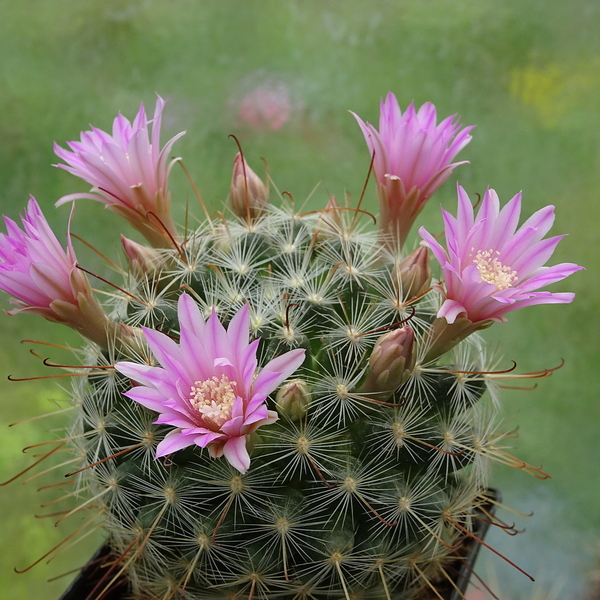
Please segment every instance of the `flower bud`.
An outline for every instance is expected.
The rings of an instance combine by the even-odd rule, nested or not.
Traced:
[[[229,195],[229,199],[232,210],[235,215],[241,218],[248,218],[253,219],[258,217],[268,204],[268,191],[265,185],[258,175],[250,168],[241,153],[238,153],[234,160],[232,179]]]
[[[395,265],[392,276],[395,284],[398,288],[404,301],[409,300],[426,291],[430,287],[432,275],[429,260],[429,253],[426,247],[421,246],[415,250],[400,262]]]
[[[122,235],[121,242],[129,267],[137,277],[143,276],[147,276],[151,277],[158,274],[160,270],[160,266],[162,262],[162,258],[159,252],[153,248],[139,244]]]
[[[387,400],[408,378],[414,366],[415,360],[413,354],[414,332],[410,326],[406,326],[383,335],[375,342],[369,361],[369,367],[367,376],[361,387],[360,392],[364,394],[371,394],[379,400]]]
[[[339,206],[335,196],[331,195],[328,203],[325,209],[321,211],[319,218],[316,225],[316,229],[318,232],[318,239],[324,239],[331,238],[333,234],[339,234],[339,232],[343,230],[343,223]]]
[[[131,271],[138,277],[143,277],[145,276],[152,277],[160,272],[160,266],[163,261],[160,253],[156,250],[133,241],[121,235],[121,240],[124,252]]]
[[[306,414],[310,400],[310,393],[307,385],[305,381],[300,379],[295,379],[285,383],[278,392],[276,398],[276,405],[278,413],[285,416],[291,420],[296,421],[300,419]]]

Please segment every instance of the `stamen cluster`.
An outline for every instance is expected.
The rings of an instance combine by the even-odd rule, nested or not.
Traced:
[[[479,250],[475,255],[473,262],[476,266],[479,272],[481,280],[495,285],[498,290],[506,289],[510,287],[517,281],[518,277],[517,272],[512,270],[510,266],[503,265],[497,257],[500,255],[499,251],[487,250]]]
[[[195,410],[202,415],[205,421],[211,424],[218,428],[231,418],[232,407],[237,397],[235,391],[234,383],[230,381],[226,375],[222,375],[220,379],[215,376],[205,381],[196,381],[192,387],[190,393],[190,403]]]

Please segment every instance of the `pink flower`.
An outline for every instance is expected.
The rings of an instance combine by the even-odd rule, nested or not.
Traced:
[[[282,84],[266,84],[260,85],[243,97],[239,111],[239,117],[242,123],[246,124],[256,130],[265,130],[278,131],[290,119],[292,111],[292,105],[287,87]]]
[[[93,127],[91,131],[82,132],[80,141],[67,142],[72,151],[65,150],[55,143],[54,148],[56,155],[67,163],[55,165],[79,177],[93,186],[92,193],[78,193],[64,196],[57,202],[57,206],[79,198],[88,198],[102,202],[110,209],[124,217],[154,245],[159,247],[172,245],[169,235],[176,237],[176,230],[170,213],[170,197],[167,187],[168,176],[174,161],[167,162],[174,142],[186,132],[180,133],[174,137],[160,150],[160,134],[161,116],[166,101],[158,96],[153,120],[148,120],[143,103],[132,124],[120,114],[114,119],[112,135]],[[150,122],[152,126],[151,139],[148,131]]]
[[[456,115],[448,117],[436,126],[436,110],[434,104],[426,103],[416,112],[413,104],[402,114],[395,96],[390,92],[381,105],[379,132],[370,123],[365,123],[353,112],[362,130],[370,152],[374,157],[374,167],[380,206],[380,230],[384,243],[393,251],[400,249],[404,244],[413,222],[429,198],[451,174],[453,169],[462,162],[451,163],[454,158],[471,140],[470,132],[473,126],[460,129]]]
[[[303,363],[305,353],[303,349],[291,351],[272,360],[258,373],[256,355],[260,338],[249,343],[249,307],[245,304],[232,319],[226,331],[214,311],[205,324],[198,307],[191,297],[185,293],[180,296],[178,306],[181,341],[180,346],[167,336],[154,330],[144,328],[146,339],[160,367],[154,367],[127,362],[116,363],[115,369],[140,384],[125,393],[127,397],[160,414],[156,423],[172,425],[177,428],[168,434],[157,446],[157,458],[195,444],[207,448],[214,458],[224,455],[231,464],[243,474],[249,468],[250,459],[246,446],[246,437],[259,427],[277,421],[277,413],[267,409],[266,398]]]
[[[554,206],[548,206],[536,212],[517,230],[521,207],[521,193],[517,194],[500,210],[498,195],[494,190],[487,190],[476,218],[468,194],[459,185],[457,218],[444,211],[445,233],[448,250],[444,249],[428,231],[421,227],[419,234],[429,246],[442,267],[445,282],[442,291],[446,298],[437,315],[451,324],[458,318],[465,318],[475,323],[487,320],[502,322],[506,313],[530,305],[552,303],[571,303],[574,293],[558,293],[535,290],[561,280],[583,268],[570,262],[547,267],[543,266],[553,253],[562,236],[542,239],[550,229],[554,220]]]
[[[84,273],[76,267],[76,257],[69,240],[66,252],[51,229],[35,199],[31,196],[25,215],[22,219],[23,230],[11,219],[4,217],[8,234],[0,234],[0,288],[12,296],[11,302],[19,307],[8,313],[28,312],[40,315],[51,321],[67,324],[105,348],[109,328],[116,325],[111,322],[93,296],[88,280]]]

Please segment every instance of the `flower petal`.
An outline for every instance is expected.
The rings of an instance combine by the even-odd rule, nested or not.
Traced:
[[[194,444],[194,435],[188,435],[184,434],[178,429],[168,433],[162,441],[158,445],[156,451],[156,458],[160,458],[192,445]]]
[[[241,437],[232,437],[223,445],[223,454],[230,464],[242,474],[244,474],[248,469],[250,465],[250,458],[246,446],[246,440],[245,435]]]
[[[305,349],[297,349],[286,353],[272,360],[265,366],[256,379],[253,386],[254,394],[259,389],[270,387],[269,393],[275,389],[286,379],[301,366],[305,359]],[[262,383],[268,381],[266,386]],[[276,373],[276,377],[272,376]]]

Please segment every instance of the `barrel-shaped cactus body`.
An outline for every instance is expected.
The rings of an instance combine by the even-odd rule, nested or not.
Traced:
[[[408,376],[396,390],[365,390],[374,344],[385,335],[408,324],[415,337],[409,352],[424,356],[435,314],[434,296],[406,297],[394,273],[395,265],[383,259],[376,238],[362,230],[355,214],[338,214],[336,220],[298,215],[290,208],[270,208],[255,221],[237,217],[205,224],[176,250],[162,250],[162,261],[149,273],[131,274],[126,282],[130,294],[114,306],[112,317],[130,325],[155,328],[179,340],[177,305],[180,294],[189,293],[207,319],[213,310],[225,325],[244,304],[249,304],[251,337],[259,339],[259,366],[295,348],[306,349],[306,360],[294,374],[298,406],[286,409],[271,393],[268,407],[279,412],[279,420],[249,435],[250,469],[242,474],[222,458],[215,458],[196,445],[155,460],[156,445],[173,428],[153,423],[157,415],[123,395],[133,382],[110,369],[99,370],[74,384],[74,401],[80,412],[74,431],[85,466],[100,463],[79,473],[81,484],[105,504],[106,526],[116,556],[126,553],[127,572],[137,598],[167,598],[170,590],[184,590],[184,598],[386,598],[404,598],[444,577],[444,569],[460,556],[461,541],[471,529],[478,505],[485,503],[486,445],[496,440],[493,411],[479,402],[486,388],[478,345],[471,339],[454,356],[461,364],[423,364],[412,358]],[[144,347],[115,350],[116,357],[96,352],[96,364],[104,367],[124,357],[155,365],[155,359]]]

